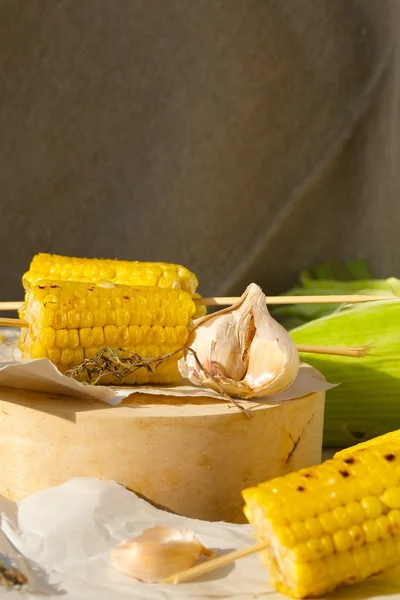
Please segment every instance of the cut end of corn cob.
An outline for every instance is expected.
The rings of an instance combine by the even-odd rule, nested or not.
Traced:
[[[113,259],[93,259],[61,256],[43,253],[39,253],[32,259],[29,271],[23,275],[23,284],[26,289],[44,279],[59,281],[71,281],[91,283],[102,281],[108,281],[115,284],[134,286],[143,286],[182,290],[186,291],[194,297],[200,297],[196,292],[199,283],[195,274],[181,265],[157,262],[122,261]],[[197,318],[206,314],[206,307],[199,305],[194,317]],[[20,317],[25,319],[25,308],[21,307]]]
[[[19,344],[24,359],[39,358],[49,358],[62,373],[81,363],[88,358],[92,358],[103,347],[120,348],[144,358],[156,357],[176,351],[183,347],[188,338],[195,307],[191,294],[183,290],[152,287],[136,287],[121,285],[42,280],[31,286],[26,282],[28,294],[25,317],[30,326],[21,333]],[[179,352],[175,357],[166,360],[152,372],[142,367],[118,383],[136,384],[163,384],[180,382],[177,360],[181,357]],[[117,383],[111,379],[102,383]]]
[[[253,526],[258,540],[269,543],[268,549],[262,552],[262,559],[269,571],[271,582],[277,590],[295,598],[315,597],[333,590],[341,585],[359,582],[387,568],[400,564],[400,435],[385,436],[369,446],[355,447],[323,464],[278,478],[243,491],[245,516]]]

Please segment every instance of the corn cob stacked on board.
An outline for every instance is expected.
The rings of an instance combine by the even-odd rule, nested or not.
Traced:
[[[268,542],[268,549],[262,552],[262,559],[268,568],[272,585],[279,591],[296,598],[316,597],[332,590],[341,585],[359,582],[387,568],[400,564],[400,432],[395,432],[338,453],[334,458],[316,467],[303,469],[243,491],[246,517],[253,526],[258,540]]]
[[[29,322],[29,328],[23,329],[20,336],[19,345],[23,358],[49,358],[62,373],[94,356],[102,347],[121,348],[144,359],[172,353],[183,347],[188,337],[193,318],[200,315],[193,300],[198,282],[196,276],[184,267],[162,263],[144,263],[110,260],[85,259],[39,254],[32,261],[29,272],[24,275],[25,301],[20,311],[20,317]],[[165,384],[179,382],[181,378],[177,366],[180,352],[151,371],[142,367],[118,383],[138,384]],[[117,383],[109,378],[102,383]]]
[[[105,281],[116,284],[184,290],[191,294],[194,299],[201,297],[196,291],[199,284],[196,275],[182,265],[158,262],[123,261],[112,259],[101,259],[69,257],[53,254],[39,253],[33,257],[28,272],[23,275],[23,283],[27,295],[31,285],[41,280],[70,281],[93,283],[101,281]],[[199,304],[196,308],[195,319],[206,314],[206,307]],[[20,311],[20,318],[24,319],[25,302]]]

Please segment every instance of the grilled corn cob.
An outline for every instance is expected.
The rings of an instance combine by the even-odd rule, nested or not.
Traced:
[[[110,259],[92,259],[67,257],[42,253],[39,253],[32,259],[28,273],[23,276],[28,283],[34,283],[40,279],[49,279],[53,280],[85,282],[108,281],[116,284],[182,289],[194,295],[198,285],[197,277],[185,267],[179,265],[164,263],[129,261],[122,261]]]
[[[168,354],[182,348],[187,339],[195,307],[191,296],[187,291],[152,287],[136,287],[108,284],[91,284],[80,282],[60,282],[43,280],[28,288],[29,296],[26,312],[29,328],[22,331],[19,344],[24,359],[48,357],[63,373],[87,358],[91,358],[103,347],[120,348],[146,358]],[[172,383],[180,380],[177,364],[180,354],[166,360],[152,373],[142,368],[126,378],[122,383]]]
[[[112,283],[135,286],[145,286],[176,289],[181,289],[188,292],[195,298],[201,298],[196,292],[199,282],[194,273],[180,265],[165,263],[129,261],[122,261],[110,259],[93,259],[69,257],[40,253],[33,257],[29,271],[23,275],[23,284],[25,288],[43,279],[48,279],[60,281],[72,281],[92,283],[99,281],[108,281]],[[201,317],[206,314],[206,307],[199,305],[193,318]],[[25,319],[25,303],[20,310],[20,318]]]
[[[257,537],[261,541],[271,542],[268,549],[262,552],[262,559],[269,570],[271,582],[277,590],[297,598],[314,597],[328,592],[343,584],[357,583],[386,568],[400,564],[400,436],[396,435],[390,438],[386,436],[367,447],[354,447],[319,466],[307,468],[243,491],[246,517],[253,526]]]

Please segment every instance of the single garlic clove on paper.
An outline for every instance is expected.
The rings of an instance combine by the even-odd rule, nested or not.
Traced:
[[[150,583],[161,581],[167,577],[190,567],[203,555],[211,558],[215,553],[207,549],[199,542],[192,531],[169,528],[162,526],[156,526],[145,531],[140,535],[126,541],[112,549],[110,555],[111,565],[122,573],[139,580]]]
[[[265,296],[260,287],[252,283],[247,288],[238,303],[197,320],[186,345],[196,353],[187,352],[178,364],[181,375],[190,380],[193,384],[206,386],[218,392],[222,390],[233,398],[247,398],[266,396],[283,391],[293,383],[297,376],[300,364],[299,356],[295,345],[288,332],[272,318],[267,308]],[[199,362],[207,372],[200,369]]]

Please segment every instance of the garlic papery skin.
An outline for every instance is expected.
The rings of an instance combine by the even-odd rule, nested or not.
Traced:
[[[230,307],[196,320],[186,345],[196,353],[188,352],[179,360],[178,365],[181,375],[195,385],[203,385],[218,392],[222,391],[233,398],[249,399],[255,397],[267,396],[283,391],[293,383],[297,376],[300,364],[299,356],[295,345],[288,332],[272,318],[267,308],[265,296],[259,286],[252,283],[247,288],[238,302]],[[199,367],[198,360],[205,370]]]
[[[155,583],[163,580],[169,576],[193,566],[196,561],[203,555],[211,558],[215,553],[207,549],[199,542],[192,531],[169,528],[162,526],[156,526],[145,531],[140,535],[126,541],[112,549],[110,553],[110,561],[112,566],[124,574],[144,582]]]

